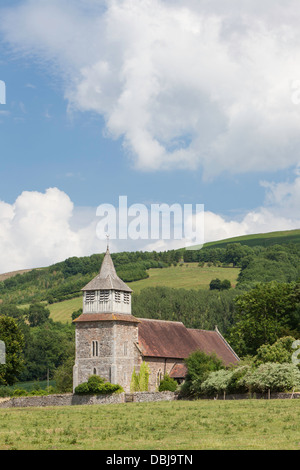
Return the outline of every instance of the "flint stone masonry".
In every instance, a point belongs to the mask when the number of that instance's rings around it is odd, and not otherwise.
[[[177,399],[177,395],[173,392],[167,391],[163,392],[135,392],[130,394],[126,394],[125,396],[125,400],[126,402],[130,401],[135,402],[146,402],[167,401],[172,401]]]
[[[132,394],[125,394],[125,393],[106,395],[86,395],[64,394],[60,394],[44,396],[39,396],[19,397],[3,399],[0,400],[0,408],[23,407],[46,407],[61,406],[84,405],[99,405],[124,403],[128,401],[139,402],[170,401],[176,399],[176,395],[172,392],[136,392]],[[126,395],[128,398],[128,395],[132,396],[133,400],[126,400]]]
[[[11,398],[5,401],[0,401],[0,408],[21,407],[44,407],[61,406],[84,405],[111,404],[125,403],[125,393],[120,394],[104,395],[85,395],[63,394],[40,396],[19,397]]]
[[[138,339],[138,334],[137,323],[117,321],[93,321],[91,322],[81,322],[76,325],[76,362],[73,375],[75,380],[73,381],[74,389],[79,384],[87,381],[90,376],[94,374],[101,376],[111,383],[121,384],[125,391],[129,393],[132,374],[134,367],[139,368],[141,360],[137,349],[135,345]],[[98,341],[98,356],[92,357],[91,346],[93,341]]]

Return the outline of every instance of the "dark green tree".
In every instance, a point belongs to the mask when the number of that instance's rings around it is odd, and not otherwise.
[[[213,353],[211,354],[207,354],[202,351],[198,350],[190,354],[188,358],[184,361],[187,367],[187,372],[186,379],[184,383],[181,388],[180,394],[184,396],[198,396],[201,392],[201,385],[207,378],[210,372],[219,370],[225,367],[221,359],[217,357],[217,355]]]
[[[0,385],[11,385],[16,382],[18,376],[22,370],[24,362],[22,353],[24,345],[24,338],[14,318],[6,316],[0,316],[0,340],[5,344],[5,363],[0,365]]]
[[[28,320],[31,327],[34,327],[39,326],[45,323],[49,319],[50,315],[50,310],[46,308],[44,304],[35,303],[37,304],[34,304],[30,305],[27,315]]]
[[[235,299],[236,308],[234,317],[235,321],[234,326],[231,327],[228,337],[230,344],[240,356],[247,355],[255,355],[258,348],[265,344],[272,344],[281,337],[292,333],[293,320],[299,304],[298,291],[298,287],[293,283],[283,283],[272,282],[259,284],[254,288]]]

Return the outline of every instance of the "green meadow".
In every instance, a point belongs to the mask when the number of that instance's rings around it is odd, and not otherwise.
[[[92,405],[65,407],[0,409],[0,450],[119,450],[300,450],[300,400],[235,400],[235,401],[211,400],[163,402],[151,403],[130,403],[114,405]]]
[[[229,279],[233,287],[235,286],[240,268],[207,266],[199,267],[197,263],[186,263],[182,265],[173,266],[161,269],[157,268],[148,270],[149,278],[129,283],[128,284],[135,293],[139,294],[141,290],[147,287],[163,286],[175,288],[196,289],[209,289],[209,284],[212,279],[220,278],[220,280]],[[55,321],[66,322],[70,322],[72,313],[82,307],[82,297],[78,297],[72,299],[52,304],[48,306],[51,313],[51,318]]]
[[[225,247],[230,243],[239,243],[243,245],[254,246],[263,246],[265,247],[277,244],[293,244],[300,245],[300,228],[295,230],[291,230],[271,232],[258,234],[254,234],[235,237],[217,241],[205,243],[204,246],[205,248],[210,247],[218,248]],[[194,245],[193,249],[201,248],[201,246]]]

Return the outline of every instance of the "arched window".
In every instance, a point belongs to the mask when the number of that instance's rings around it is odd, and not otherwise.
[[[97,375],[97,371],[95,367],[93,370],[93,375]]]
[[[99,353],[99,348],[98,341],[92,341],[92,356],[94,357],[98,357]]]
[[[161,381],[163,377],[163,374],[161,369],[160,368],[157,372],[156,380],[156,384],[157,388],[159,386]]]

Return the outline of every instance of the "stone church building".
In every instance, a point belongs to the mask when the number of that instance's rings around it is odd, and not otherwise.
[[[183,361],[192,352],[199,350],[209,353],[214,352],[226,365],[237,363],[239,358],[220,333],[217,328],[213,331],[209,331],[186,328],[183,323],[179,322],[137,318],[131,314],[131,300],[132,290],[118,277],[108,248],[107,248],[99,274],[83,288],[83,313],[74,321],[76,325],[76,356],[73,371],[73,388],[88,380],[89,376],[95,374],[100,376],[112,383],[118,383],[124,388],[125,392],[129,392],[132,374],[134,367],[137,373],[143,361],[148,362],[150,371],[149,391],[156,391],[160,381],[166,373],[180,382],[184,379],[187,371]]]

